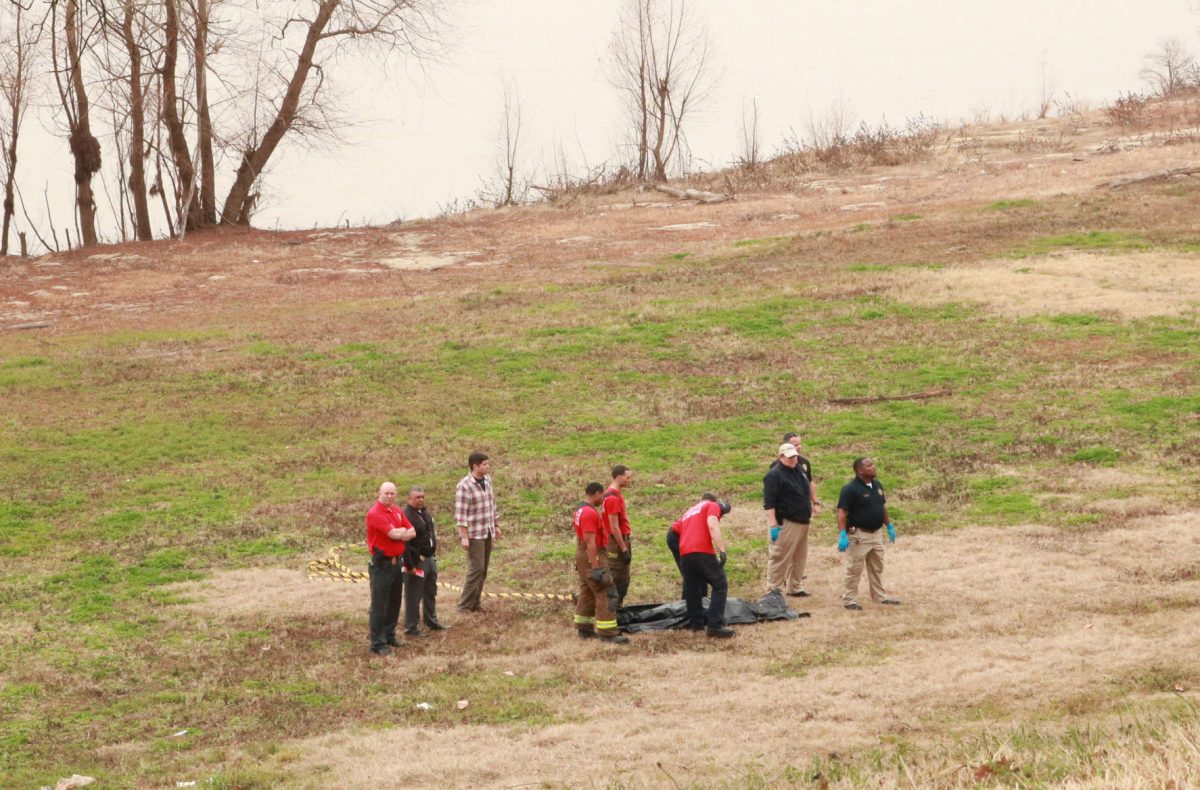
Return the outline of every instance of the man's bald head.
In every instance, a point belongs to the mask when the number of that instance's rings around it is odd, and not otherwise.
[[[397,491],[396,485],[391,482],[384,482],[379,486],[378,501],[386,505],[391,505],[395,503]]]

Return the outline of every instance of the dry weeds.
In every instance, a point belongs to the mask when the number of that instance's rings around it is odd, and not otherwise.
[[[1088,313],[1121,318],[1192,315],[1200,308],[1200,266],[1195,255],[1186,253],[1149,252],[1132,254],[1064,254],[1045,258],[994,262],[929,271],[906,272],[902,277],[893,277],[885,292],[901,301],[921,305],[963,302],[982,304],[1001,316],[1023,316]]]

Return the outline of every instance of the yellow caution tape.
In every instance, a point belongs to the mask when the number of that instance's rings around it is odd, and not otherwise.
[[[341,552],[347,549],[355,548],[362,549],[366,548],[365,543],[339,545],[329,549],[327,557],[311,560],[308,564],[308,576],[309,580],[341,581],[355,583],[366,580],[370,577],[366,571],[352,571],[341,562]],[[482,592],[483,597],[494,599],[509,599],[574,602],[577,597],[573,594],[569,595],[549,593],[506,593]],[[437,586],[461,593],[462,587],[439,581]]]

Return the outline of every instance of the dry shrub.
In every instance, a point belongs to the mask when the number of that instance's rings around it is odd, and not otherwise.
[[[1103,112],[1110,122],[1121,128],[1144,128],[1148,123],[1147,98],[1131,92],[1119,97],[1113,104],[1104,108]]]

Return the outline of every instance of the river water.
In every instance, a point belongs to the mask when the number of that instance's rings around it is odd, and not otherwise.
[[[788,136],[804,136],[812,118],[822,119],[837,105],[852,120],[898,125],[917,114],[946,121],[1012,118],[1034,111],[1046,90],[1059,108],[1069,104],[1097,106],[1128,90],[1144,90],[1138,75],[1146,55],[1168,36],[1200,52],[1200,0],[803,0],[692,0],[711,36],[713,92],[688,129],[692,168],[723,167],[737,156],[744,107],[757,100],[764,150],[775,151]],[[448,13],[449,33],[439,58],[384,66],[363,58],[342,61],[340,111],[357,121],[339,144],[308,150],[286,149],[270,169],[255,225],[288,228],[384,222],[434,215],[465,204],[497,162],[503,86],[507,82],[519,94],[523,120],[521,166],[536,181],[561,170],[561,161],[576,171],[618,161],[623,136],[620,104],[606,76],[607,49],[619,10],[616,0],[457,0]],[[22,160],[21,183],[27,202],[38,203],[47,184],[60,228],[68,215],[71,164],[66,149],[49,135],[43,118]],[[103,233],[112,239],[112,214],[102,198]],[[45,213],[31,204],[31,216]]]

